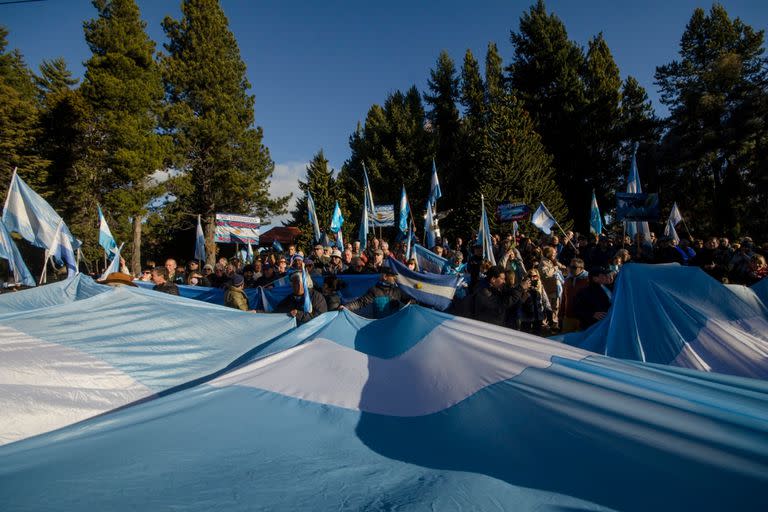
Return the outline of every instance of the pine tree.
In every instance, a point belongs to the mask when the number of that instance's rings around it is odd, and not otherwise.
[[[679,59],[656,69],[656,79],[661,91],[661,100],[671,109],[663,142],[663,162],[675,179],[674,189],[679,195],[678,203],[689,203],[694,225],[709,233],[728,231],[737,236],[742,228],[755,236],[768,233],[764,220],[768,198],[756,185],[762,179],[758,172],[765,169],[765,163],[758,160],[765,145],[766,133],[768,67],[764,55],[764,30],[756,31],[738,18],[731,20],[723,6],[715,3],[707,14],[702,8],[695,10],[681,38]]]
[[[44,60],[40,66],[40,75],[35,77],[35,81],[42,97],[52,93],[71,89],[78,84],[79,80],[73,77],[72,73],[68,68],[66,62],[61,56],[52,60]]]
[[[46,195],[44,188],[48,163],[40,157],[37,145],[40,133],[39,122],[39,113],[35,87],[32,74],[27,67],[21,54],[17,50],[7,51],[7,39],[8,31],[0,25],[0,99],[0,154],[3,160],[0,169],[0,183],[4,187],[8,187],[14,167],[18,167],[18,174],[39,193]]]
[[[134,0],[94,0],[93,4],[98,12],[98,17],[84,23],[85,37],[92,54],[86,64],[86,74],[81,90],[92,112],[96,136],[91,142],[96,153],[103,207],[117,221],[110,227],[119,239],[126,240],[132,233],[131,254],[131,270],[137,275],[141,268],[141,231],[147,205],[155,194],[150,179],[151,174],[161,168],[166,150],[163,139],[157,134],[158,120],[162,105],[163,93],[161,77],[154,58],[155,44],[146,34],[146,24],[141,20],[139,10]],[[91,212],[95,227],[96,211]]]
[[[485,78],[486,102],[490,104],[499,101],[506,101],[506,87],[502,67],[502,59],[494,42],[488,44],[485,61]]]
[[[460,93],[461,103],[464,108],[464,121],[473,126],[478,126],[482,124],[482,118],[484,113],[485,101],[485,88],[480,73],[478,61],[474,57],[470,49],[468,49],[465,54],[461,72]]]
[[[179,205],[190,214],[203,214],[208,261],[213,262],[216,253],[214,239],[216,212],[263,215],[283,213],[289,197],[271,199],[269,195],[270,178],[275,166],[264,144],[262,128],[254,126],[254,97],[248,93],[250,86],[235,38],[229,28],[227,19],[217,0],[185,0],[182,4],[182,19],[177,21],[170,18],[164,20],[163,27],[169,39],[162,61],[167,97],[170,104],[165,122],[166,130],[171,134],[177,150],[174,160],[175,167],[188,173],[192,189],[191,195],[178,198]]]
[[[308,219],[307,192],[311,193],[314,201],[321,232],[328,234],[335,203],[338,197],[338,193],[333,173],[322,150],[316,153],[306,169],[306,181],[299,181],[299,188],[304,194],[297,199],[296,206],[292,212],[292,219],[289,225],[300,227],[302,232],[297,241],[299,247],[303,248],[307,255],[313,241],[313,228]]]
[[[574,191],[584,190],[585,176],[589,175],[590,165],[582,137],[584,133],[582,121],[586,103],[582,74],[585,64],[585,58],[581,49],[569,39],[564,25],[558,17],[548,13],[543,1],[539,1],[520,18],[519,33],[511,32],[511,41],[515,49],[515,58],[507,68],[510,84],[517,98],[521,100],[524,108],[530,114],[547,150],[554,158],[553,164],[556,171],[556,180],[561,189],[570,191],[567,197],[569,211],[580,213],[589,200]]]
[[[590,212],[590,191],[594,189],[599,204],[613,204],[614,194],[618,188],[622,177],[621,144],[622,129],[621,108],[621,88],[622,84],[618,68],[601,33],[589,41],[583,77],[584,76],[586,102],[583,119],[584,127],[581,138],[585,143],[585,148],[590,166],[589,172],[584,173],[584,180],[579,189],[569,189],[569,193],[581,199],[578,204],[579,208],[571,211],[579,227],[584,227],[588,224]]]

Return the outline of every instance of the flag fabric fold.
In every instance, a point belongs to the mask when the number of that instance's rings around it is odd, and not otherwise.
[[[390,256],[389,261],[390,267],[396,272],[398,285],[405,294],[422,304],[433,307],[439,310],[445,310],[450,306],[457,288],[463,280],[463,276],[454,274],[448,275],[435,274],[427,272],[414,272],[395,259]]]
[[[595,192],[593,189],[592,196],[591,208],[590,223],[590,232],[598,235],[602,233],[603,228],[603,224],[598,205],[596,198]]]
[[[101,208],[97,204],[99,221],[99,239],[98,241],[99,245],[103,247],[107,255],[113,254],[117,248],[117,244],[106,221]]]
[[[409,225],[410,209],[406,192],[404,185],[402,188],[399,212],[399,229],[402,234],[406,235],[408,231]]]
[[[433,160],[432,171],[430,189],[429,201],[434,209],[437,201],[442,195],[437,173],[436,166],[434,159]]]
[[[492,265],[496,265],[495,257],[493,253],[493,245],[486,211],[484,203],[484,196],[481,195],[481,215],[480,224],[478,230],[478,236],[476,241],[476,245],[482,245],[482,256],[484,260],[490,261]]]
[[[313,242],[319,242],[321,239],[321,233],[318,219],[317,215],[314,201],[310,191],[307,191],[307,202],[308,218],[309,222],[312,226],[313,232],[314,237]]]
[[[16,245],[5,226],[1,221],[0,224],[0,258],[6,259],[15,284],[20,284],[31,287],[35,287],[36,283],[34,278],[28,269]]]
[[[446,259],[436,254],[430,250],[418,244],[414,244],[412,249],[413,255],[416,260],[417,267],[419,271],[424,271],[436,274],[441,274],[445,273],[446,269],[450,267],[450,262]]]
[[[196,232],[195,250],[194,259],[201,261],[206,261],[205,239],[201,223],[201,216],[198,214]]]

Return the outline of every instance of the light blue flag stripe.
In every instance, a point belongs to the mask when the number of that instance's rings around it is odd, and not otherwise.
[[[590,231],[595,234],[601,234],[603,229],[602,217],[601,217],[595,194],[593,189],[592,196],[591,208],[590,223]]]
[[[101,209],[97,204],[99,221],[99,245],[103,247],[107,255],[111,254],[117,249],[117,245]]]

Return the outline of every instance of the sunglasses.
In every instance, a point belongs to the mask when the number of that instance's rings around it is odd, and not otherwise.
[[[151,274],[151,271],[143,271],[142,273],[146,275],[149,274]]]

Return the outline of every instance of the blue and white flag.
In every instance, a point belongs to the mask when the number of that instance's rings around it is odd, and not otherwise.
[[[99,280],[104,280],[111,274],[116,272],[120,272],[121,264],[121,253],[124,243],[112,253],[112,259],[101,276]]]
[[[675,227],[674,223],[671,217],[667,222],[663,233],[665,237],[669,237],[677,243],[679,243],[680,239]]]
[[[367,235],[369,230],[371,218],[374,213],[375,209],[373,201],[372,192],[367,174],[367,171],[363,163],[364,181],[364,197],[362,215],[358,237],[361,244],[361,250],[365,250],[367,243]]]
[[[413,223],[409,223],[406,246],[405,255],[406,261],[411,259],[412,248],[414,236]]]
[[[307,191],[307,200],[308,218],[309,222],[312,226],[314,237],[312,242],[318,242],[321,238],[321,233],[318,219],[317,215],[314,201],[310,191]]]
[[[342,214],[338,201],[336,201],[332,217],[330,229],[331,233],[337,233],[341,230],[345,220]]]
[[[194,259],[201,261],[206,261],[205,239],[203,231],[201,224],[201,217],[202,216],[198,215],[197,222],[196,235],[195,248]]]
[[[336,235],[336,246],[340,251],[344,251],[345,247],[344,249],[343,231],[341,230],[340,229]]]
[[[428,248],[433,248],[436,244],[435,222],[433,215],[433,204],[428,200],[426,208],[426,213],[424,226],[425,234],[425,243]]]
[[[271,303],[267,297],[264,286],[259,287],[260,292],[262,305],[262,309],[266,312],[271,313],[274,309]]]
[[[117,245],[101,209],[97,204],[99,221],[99,239],[98,241],[99,245],[103,247],[107,255],[113,254],[117,247]]]
[[[375,210],[375,206],[372,194],[372,191],[367,173],[367,170],[363,162],[364,179],[365,195],[365,201],[367,205],[368,213],[372,216]]]
[[[68,278],[73,277],[78,273],[76,256],[71,241],[71,235],[66,234],[64,230],[66,226],[62,218],[60,219],[55,232],[50,246],[46,250],[45,259],[52,258],[66,266]]]
[[[399,230],[403,235],[407,234],[409,226],[410,209],[408,200],[405,188],[402,186],[399,214]]]
[[[636,160],[636,155],[639,144],[634,142],[630,167],[630,171],[627,183],[626,192],[636,194],[642,193],[642,187]],[[626,232],[633,240],[638,232],[643,233],[646,243],[650,243],[650,229],[647,221],[634,222],[625,220]]]
[[[35,287],[36,283],[34,278],[29,271],[17,247],[4,224],[0,221],[0,257],[7,260],[14,284],[21,284],[31,287]]]
[[[311,298],[310,288],[308,285],[308,278],[306,268],[305,266],[302,266],[302,285],[304,297],[303,311],[307,313],[313,313],[313,308]]]
[[[454,274],[446,275],[412,271],[395,259],[389,256],[389,265],[397,274],[396,278],[399,287],[405,294],[422,304],[430,306],[440,310],[444,310],[449,307],[454,297],[457,288],[463,280],[463,276]]]
[[[542,201],[539,207],[532,216],[531,223],[546,234],[550,234],[553,226],[557,224],[556,220],[548,210]]]
[[[438,274],[444,274],[450,266],[450,262],[446,259],[441,257],[430,250],[418,244],[413,244],[413,256],[416,260],[418,270]]]
[[[17,233],[34,246],[48,250],[52,245],[59,243],[55,240],[61,232],[69,240],[68,245],[74,249],[80,247],[81,243],[73,237],[70,231],[62,219],[48,203],[22,180],[14,169],[13,175],[6,200],[2,219],[8,231]]]
[[[603,224],[595,194],[593,189],[591,206],[590,223],[590,232],[598,235],[602,233],[603,228]]]
[[[254,261],[254,254],[253,250],[252,245],[253,244],[249,243],[247,245],[247,256],[246,260],[247,262],[252,264]]]
[[[442,196],[435,163],[433,158],[432,172],[430,188],[429,201],[434,209],[437,200]]]
[[[272,248],[276,251],[281,253],[285,251],[284,250],[281,244],[278,240],[274,239],[272,244]]]
[[[513,221],[513,226],[512,224],[513,230],[513,237],[516,241],[518,235],[519,229],[519,225],[517,221]]]
[[[481,245],[483,249],[482,259],[489,261],[492,265],[496,265],[495,257],[493,253],[493,246],[486,210],[484,204],[484,196],[481,194],[481,217],[476,244]]]
[[[683,218],[676,202],[674,202],[669,218],[670,222],[672,222],[673,226],[677,226],[683,219]]]

